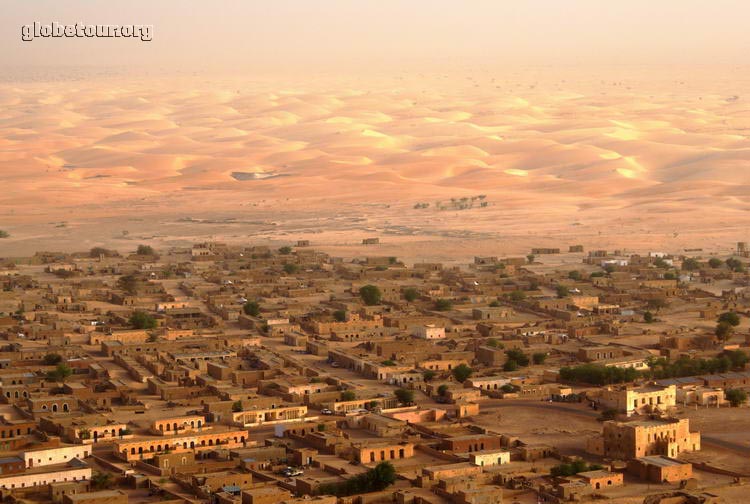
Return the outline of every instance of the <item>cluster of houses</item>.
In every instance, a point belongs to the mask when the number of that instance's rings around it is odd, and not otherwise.
[[[683,413],[686,408],[730,408],[726,391],[750,389],[750,372],[744,369],[749,338],[741,328],[724,337],[706,326],[722,313],[746,314],[750,305],[747,272],[701,260],[663,254],[634,255],[589,251],[576,269],[534,268],[536,258],[561,254],[560,248],[535,248],[528,257],[479,257],[463,267],[431,263],[404,264],[395,257],[373,256],[350,260],[328,256],[302,241],[296,247],[238,246],[212,242],[155,252],[148,247],[128,256],[100,248],[84,253],[38,253],[30,258],[0,259],[0,498],[8,500],[92,504],[162,501],[238,504],[367,502],[497,504],[533,493],[539,502],[559,502],[643,492],[642,483],[678,502],[711,502],[698,489],[700,478],[686,455],[701,450],[701,437]],[[487,421],[501,404],[559,409],[539,410],[554,425],[556,410],[602,417],[595,436],[582,436],[575,452],[506,431],[504,421],[513,422],[513,409],[504,407],[501,420]],[[657,362],[714,358],[734,351],[728,368],[688,375],[656,374]],[[351,494],[352,481],[372,476],[385,464],[395,469],[395,480],[369,492]],[[669,306],[675,306],[706,324],[670,323]],[[608,377],[604,384],[585,378],[595,372]],[[568,254],[583,254],[583,246],[572,245]]]

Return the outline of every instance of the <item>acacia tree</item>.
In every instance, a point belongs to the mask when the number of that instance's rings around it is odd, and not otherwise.
[[[726,323],[730,325],[735,327],[740,324],[740,317],[736,312],[730,311],[731,312],[726,312],[719,315],[718,320],[719,323]]]
[[[692,271],[696,270],[700,268],[700,265],[698,261],[694,258],[686,258],[682,263],[682,269],[688,271]]]
[[[537,352],[532,355],[532,359],[534,364],[539,365],[544,363],[547,357],[547,354],[543,352]]]
[[[50,366],[59,364],[62,360],[62,356],[60,354],[54,353],[49,353],[44,356],[43,361],[44,365],[48,365]]]
[[[440,311],[449,311],[452,307],[452,303],[450,300],[446,299],[439,299],[435,301],[435,310]]]
[[[359,291],[360,296],[365,304],[370,306],[379,304],[382,298],[382,294],[379,288],[374,285],[369,284],[360,288]]]
[[[656,310],[654,311],[658,312],[662,309],[666,308],[668,306],[668,302],[665,299],[661,298],[656,298],[648,301],[647,306],[651,309]]]
[[[57,365],[56,369],[47,373],[47,379],[51,381],[63,382],[64,383],[67,378],[72,375],[73,371],[66,363],[61,363]]]
[[[522,291],[518,290],[514,290],[508,295],[509,299],[513,302],[518,302],[522,301],[526,298],[526,294]]]
[[[730,339],[734,331],[733,326],[726,322],[719,322],[716,327],[715,334],[719,340],[724,341]]]
[[[251,316],[256,317],[260,315],[260,308],[259,304],[255,301],[247,301],[243,306],[243,310],[245,314]]]
[[[747,401],[748,395],[744,390],[738,389],[730,389],[725,392],[726,399],[729,401],[732,407],[738,407]]]
[[[403,294],[406,301],[411,302],[415,301],[418,298],[419,294],[416,288],[408,288],[404,290]]]
[[[136,254],[141,256],[146,255],[151,256],[155,255],[155,251],[154,250],[151,246],[145,245],[139,245],[136,250]]]
[[[472,375],[473,371],[474,370],[465,364],[460,364],[454,368],[452,373],[454,377],[457,381],[462,383]]]
[[[92,485],[95,489],[102,490],[110,488],[112,485],[112,475],[109,473],[101,472],[97,472],[91,477],[91,481]]]
[[[414,399],[414,393],[412,390],[404,389],[397,389],[394,393],[399,402],[400,403],[406,405],[413,403]]]
[[[155,318],[151,315],[143,311],[134,311],[129,320],[130,323],[134,329],[152,329],[156,327],[157,323]]]

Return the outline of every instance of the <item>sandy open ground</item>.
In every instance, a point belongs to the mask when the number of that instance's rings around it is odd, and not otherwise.
[[[78,250],[104,245],[126,250],[146,241],[159,246],[184,244],[203,239],[281,243],[308,238],[316,246],[340,255],[383,254],[419,259],[464,260],[475,254],[519,254],[531,246],[583,244],[587,247],[678,250],[697,247],[713,251],[728,251],[734,241],[750,239],[750,108],[747,94],[750,69],[650,69],[599,73],[571,70],[465,71],[454,75],[328,76],[303,80],[265,77],[231,78],[189,76],[143,78],[130,75],[72,75],[17,79],[7,74],[0,83],[0,227],[12,235],[0,243],[1,256],[22,255],[41,249]],[[382,245],[366,249],[357,245],[366,236],[380,236]]]

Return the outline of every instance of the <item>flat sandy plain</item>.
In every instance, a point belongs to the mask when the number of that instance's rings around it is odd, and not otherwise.
[[[559,70],[459,70],[444,74],[290,77],[145,76],[141,73],[68,71],[54,76],[7,72],[0,81],[0,227],[12,235],[0,243],[0,256],[24,255],[39,250],[84,250],[98,244],[128,251],[141,242],[163,247],[206,239],[277,244],[309,239],[315,247],[341,255],[397,255],[408,260],[464,261],[476,254],[527,254],[529,246],[562,246],[579,243],[589,248],[661,249],[676,252],[688,247],[727,253],[733,242],[750,238],[750,68],[700,68],[693,69]],[[366,248],[358,245],[363,237],[380,236],[382,245]],[[426,209],[414,209],[416,203],[430,203]]]

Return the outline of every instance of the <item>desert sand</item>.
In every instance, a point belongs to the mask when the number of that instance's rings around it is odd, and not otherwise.
[[[140,76],[135,73],[78,72],[18,78],[9,73],[0,83],[0,227],[12,235],[0,242],[0,256],[24,255],[39,250],[85,250],[98,244],[128,251],[141,242],[163,247],[205,240],[285,244],[308,238],[316,248],[346,256],[363,254],[398,255],[408,260],[464,261],[476,254],[526,254],[529,247],[582,244],[589,248],[640,250],[700,248],[708,252],[728,252],[735,241],[750,239],[750,68],[671,68],[600,71],[588,69],[457,70],[447,74],[425,74],[295,77],[250,75],[241,78],[199,75]],[[380,236],[381,246],[360,247],[362,237]]]

